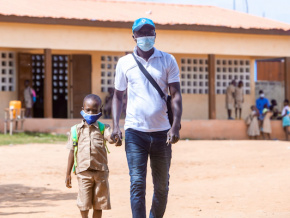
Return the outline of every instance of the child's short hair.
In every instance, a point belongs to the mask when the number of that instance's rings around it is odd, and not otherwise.
[[[83,102],[84,105],[84,102],[90,99],[98,102],[98,105],[101,106],[102,102],[100,97],[98,95],[92,94],[87,95],[84,99]]]
[[[289,100],[287,99],[285,99],[284,102],[285,103],[289,104]]]

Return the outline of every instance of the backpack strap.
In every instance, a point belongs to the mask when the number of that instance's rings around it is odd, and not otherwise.
[[[97,120],[99,128],[102,135],[104,135],[105,128],[105,124],[102,123],[98,121]],[[106,142],[104,139],[104,145],[106,149],[107,153],[111,153],[110,152],[106,144]]]
[[[77,126],[78,125],[75,125],[71,127],[71,138],[73,142],[74,152],[74,158],[73,173],[77,174],[76,173],[77,162],[77,158],[78,142]]]
[[[102,135],[104,134],[105,126],[106,125],[102,123],[98,121],[97,120],[98,124],[98,125]]]

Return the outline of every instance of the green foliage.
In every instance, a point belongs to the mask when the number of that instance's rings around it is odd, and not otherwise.
[[[4,135],[5,134],[0,134],[0,145],[20,144],[40,143],[56,143],[63,142],[67,141],[67,137],[66,135],[56,134],[43,133],[29,132],[26,132],[22,133],[13,133],[12,137],[8,134]]]

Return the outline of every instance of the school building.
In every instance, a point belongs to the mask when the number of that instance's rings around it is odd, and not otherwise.
[[[43,118],[78,118],[84,96],[89,93],[94,93],[99,95],[104,99],[109,88],[114,86],[114,69],[119,58],[133,50],[135,43],[132,38],[132,25],[135,19],[142,17],[148,17],[155,22],[157,35],[155,47],[161,50],[174,55],[180,68],[181,86],[183,98],[183,120],[226,119],[225,100],[225,90],[231,80],[243,81],[245,94],[244,112],[255,102],[255,60],[280,58],[284,59],[285,96],[290,98],[290,25],[283,23],[235,11],[209,6],[181,5],[156,3],[80,0],[0,0],[0,104],[0,111],[8,107],[9,101],[18,99],[23,100],[24,80],[33,80],[33,87],[37,94],[37,100],[34,106],[34,117]]]

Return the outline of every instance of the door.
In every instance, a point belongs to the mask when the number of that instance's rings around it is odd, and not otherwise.
[[[89,55],[72,55],[71,58],[71,75],[70,82],[71,86],[70,93],[71,103],[70,108],[71,118],[81,118],[80,112],[83,105],[83,100],[86,95],[91,94],[91,73],[92,69],[91,62],[91,56]]]
[[[68,88],[68,56],[66,55],[52,55],[52,81],[53,109],[53,118],[67,118],[68,116],[67,109],[68,111],[68,91],[67,86]]]
[[[31,58],[31,54],[21,53],[19,53],[18,56],[18,98],[22,103],[22,108],[26,107],[25,106],[24,101],[24,92],[25,86],[24,84],[26,80],[29,80],[30,82],[31,87],[32,85],[32,69]]]

